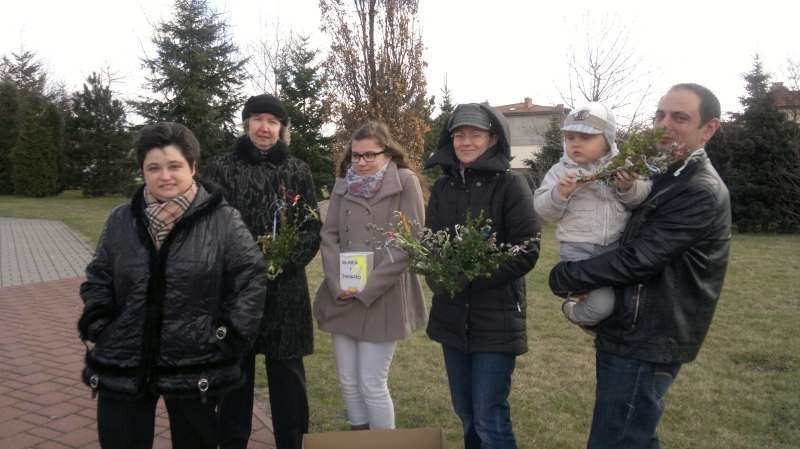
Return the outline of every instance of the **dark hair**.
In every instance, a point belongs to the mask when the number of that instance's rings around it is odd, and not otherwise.
[[[694,83],[681,83],[673,86],[668,90],[674,90],[681,89],[690,91],[694,93],[699,97],[700,101],[699,109],[701,121],[701,126],[706,124],[711,120],[715,118],[719,119],[721,116],[721,107],[718,98],[707,88],[701,85]]]
[[[405,151],[393,138],[386,124],[379,121],[368,121],[357,130],[355,131],[346,147],[338,169],[338,177],[344,178],[351,163],[352,151],[352,141],[361,140],[370,138],[374,139],[377,143],[396,164],[400,168],[404,168],[411,169],[407,161]]]
[[[144,126],[138,133],[134,142],[134,148],[138,165],[141,169],[147,154],[153,149],[157,148],[162,149],[173,144],[178,147],[183,156],[192,168],[196,167],[196,162],[200,156],[200,144],[192,131],[184,125],[172,122],[163,122]]]

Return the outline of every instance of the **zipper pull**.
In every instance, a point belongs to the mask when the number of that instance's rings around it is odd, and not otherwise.
[[[516,305],[518,312],[522,313],[521,312],[521,308],[519,302],[516,302]]]

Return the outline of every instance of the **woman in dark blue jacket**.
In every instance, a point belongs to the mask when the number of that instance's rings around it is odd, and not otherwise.
[[[426,214],[426,226],[435,231],[464,223],[468,214],[474,217],[481,213],[490,218],[499,243],[519,244],[533,242],[526,253],[513,257],[488,277],[474,280],[453,298],[431,285],[434,295],[427,332],[432,339],[442,344],[454,409],[462,421],[466,448],[517,448],[512,430],[508,398],[516,356],[527,352],[525,275],[533,268],[538,258],[539,225],[533,207],[533,197],[527,183],[522,176],[510,170],[510,148],[505,120],[488,107],[478,104],[465,104],[457,107],[440,137],[439,148],[427,162],[426,167],[440,166],[444,172],[433,187]]]
[[[217,448],[215,406],[223,393],[243,382],[239,355],[247,351],[257,334],[263,307],[265,265],[260,251],[236,210],[226,204],[220,192],[210,185],[194,181],[200,146],[191,131],[179,124],[163,123],[142,128],[134,145],[145,183],[129,203],[115,208],[109,216],[80,291],[85,306],[78,325],[81,338],[88,346],[83,378],[98,398],[98,433],[102,448],[151,448],[153,441],[155,407],[158,397],[163,395],[170,418],[171,441],[174,448]]]

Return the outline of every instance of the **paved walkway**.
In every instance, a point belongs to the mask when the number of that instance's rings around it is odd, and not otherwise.
[[[89,389],[80,382],[84,349],[77,337],[76,323],[82,306],[78,293],[82,273],[91,254],[82,240],[60,222],[0,218],[0,343],[0,449],[30,448],[98,448],[95,418],[96,403],[92,400]],[[253,430],[250,449],[274,448],[270,418],[265,414],[263,403],[254,406]],[[169,423],[161,403],[157,419],[155,448],[170,448]]]
[[[0,288],[61,279],[84,276],[84,270],[91,257],[91,249],[72,231],[63,223],[58,221],[6,218],[0,216]]]

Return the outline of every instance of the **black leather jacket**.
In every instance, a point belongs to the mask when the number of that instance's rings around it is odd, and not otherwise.
[[[627,225],[618,249],[584,261],[558,263],[550,273],[550,286],[554,293],[560,296],[610,285],[615,287],[616,301],[613,314],[598,325],[596,344],[597,349],[625,357],[659,363],[685,363],[694,360],[709,328],[722,287],[728,263],[731,233],[731,212],[728,190],[705,154],[701,152],[691,158],[678,176],[674,176],[675,167],[668,173],[655,178],[651,194],[643,204],[634,211]]]
[[[465,290],[452,298],[445,294],[434,294],[427,332],[430,338],[443,344],[467,353],[484,352],[500,352],[518,355],[527,352],[526,318],[527,310],[525,276],[536,264],[539,254],[539,225],[533,206],[533,196],[527,183],[522,176],[510,170],[510,150],[505,122],[489,108],[485,108],[498,132],[498,142],[461,174],[446,125],[440,137],[440,147],[425,166],[441,166],[445,173],[433,186],[426,212],[426,226],[435,231],[446,228],[453,229],[455,224],[464,223],[468,212],[474,217],[483,212],[491,221],[499,243],[519,244],[529,240],[536,240],[528,253],[516,256],[504,264],[488,278],[479,278],[470,283]]]
[[[219,192],[208,184],[200,184],[195,200],[157,252],[148,233],[141,188],[129,204],[120,205],[111,212],[99,241],[94,258],[87,267],[86,280],[79,289],[85,307],[78,324],[81,339],[96,342],[94,348],[87,352],[83,380],[93,388],[122,397],[139,397],[145,392],[193,397],[215,395],[240,384],[243,378],[238,362],[240,354],[249,348],[256,336],[263,309],[265,267],[262,254],[235,209],[226,204]]]

